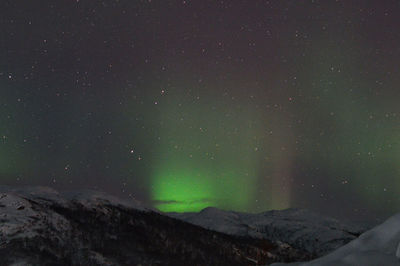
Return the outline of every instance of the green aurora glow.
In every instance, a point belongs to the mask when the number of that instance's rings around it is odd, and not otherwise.
[[[123,197],[136,199],[164,211],[196,211],[209,206],[238,211],[255,212],[292,207],[305,208],[337,217],[364,219],[383,218],[400,210],[400,191],[400,36],[397,30],[400,5],[394,1],[306,1],[189,1],[184,5],[179,1],[120,1],[79,3],[72,9],[60,1],[45,1],[42,6],[33,1],[4,1],[6,11],[0,27],[3,34],[0,74],[0,185],[37,185],[50,186],[60,190],[97,189]],[[40,9],[53,11],[44,16]]]
[[[229,110],[220,104],[203,103],[196,106],[187,106],[179,105],[177,100],[170,96],[171,101],[165,104],[161,113],[164,121],[169,121],[159,128],[165,141],[161,143],[160,148],[152,176],[152,198],[156,203],[156,207],[163,211],[197,211],[209,206],[214,206],[227,209],[246,210],[255,199],[258,173],[258,165],[255,151],[261,144],[261,129],[254,126],[245,119],[250,116],[251,110]]]

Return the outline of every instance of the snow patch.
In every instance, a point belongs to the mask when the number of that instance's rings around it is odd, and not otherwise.
[[[364,233],[358,238],[329,254],[325,256],[309,262],[297,263],[293,263],[288,265],[314,266],[347,265],[356,265],[371,266],[380,265],[391,266],[400,265],[399,259],[400,255],[400,213],[390,218],[380,225]],[[272,264],[275,266],[284,264]]]

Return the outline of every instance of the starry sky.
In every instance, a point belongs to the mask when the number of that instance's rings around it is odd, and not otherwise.
[[[400,2],[395,0],[375,1],[330,0],[288,1],[135,0],[75,1],[19,1],[3,0],[0,5],[0,183],[4,185],[42,185],[62,189],[98,189],[126,198],[135,198],[163,211],[196,211],[208,206],[240,211],[255,212],[292,207],[306,208],[337,217],[345,217],[355,220],[380,219],[399,211],[400,197],[400,20]]]

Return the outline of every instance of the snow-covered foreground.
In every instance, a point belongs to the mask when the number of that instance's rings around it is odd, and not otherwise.
[[[374,266],[391,266],[400,265],[400,213],[390,218],[382,224],[364,233],[358,238],[352,241],[344,246],[325,256],[309,262],[297,263],[292,263],[289,265],[308,266],[326,266],[349,265]],[[285,264],[278,263],[272,265],[276,266]]]

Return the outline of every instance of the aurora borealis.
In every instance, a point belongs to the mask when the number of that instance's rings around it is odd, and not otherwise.
[[[399,210],[400,200],[400,66],[399,1],[238,1],[134,1],[81,1],[47,1],[23,3],[19,1],[3,1],[0,5],[0,60],[0,183],[10,185],[43,185],[63,189],[99,189],[122,197],[138,199],[163,211],[197,211],[209,206],[248,212],[255,212],[292,207],[307,208],[330,215],[358,220],[377,218],[382,219]]]

